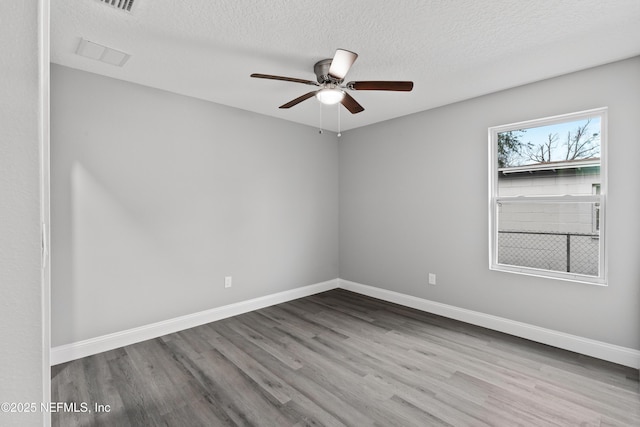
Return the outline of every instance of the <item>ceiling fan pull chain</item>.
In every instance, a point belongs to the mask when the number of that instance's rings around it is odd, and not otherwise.
[[[319,107],[319,132],[317,133],[321,134],[323,133],[322,126],[322,105],[320,102]]]
[[[340,105],[337,106],[338,116],[338,130],[337,137],[340,138],[341,136],[341,120],[340,109],[341,111]]]

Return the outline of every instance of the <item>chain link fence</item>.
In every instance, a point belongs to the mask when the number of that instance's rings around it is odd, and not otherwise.
[[[523,231],[498,231],[498,263],[502,264],[573,273],[595,276],[599,275],[599,235],[595,233],[588,234],[576,233],[566,233]]]

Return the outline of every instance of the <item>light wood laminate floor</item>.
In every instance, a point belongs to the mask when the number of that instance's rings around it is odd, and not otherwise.
[[[109,405],[111,412],[95,413],[60,412],[52,415],[53,426],[344,426],[603,426],[640,426],[639,371],[338,289],[296,300],[52,367],[52,401]]]

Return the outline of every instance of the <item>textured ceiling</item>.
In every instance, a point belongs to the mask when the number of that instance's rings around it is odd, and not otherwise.
[[[332,57],[337,47],[357,52],[359,56],[345,80],[414,80],[415,86],[411,93],[375,92],[350,92],[366,110],[353,116],[340,106],[341,129],[346,130],[547,78],[634,56],[640,55],[640,0],[437,0],[407,1],[357,0],[353,1],[263,0],[137,0],[132,14],[113,9],[97,0],[51,0],[51,61],[58,64],[317,127],[320,122],[320,104],[313,98],[287,110],[279,110],[278,106],[309,91],[311,87],[294,83],[249,78],[252,72],[315,80],[313,64],[319,60]],[[81,37],[132,54],[122,69],[74,54]],[[326,106],[321,108],[323,128],[337,130],[338,106]]]

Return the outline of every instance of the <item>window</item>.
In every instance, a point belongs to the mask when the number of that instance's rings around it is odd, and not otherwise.
[[[490,158],[490,269],[604,285],[606,281],[605,244],[606,154],[606,107],[582,112],[489,128]]]

